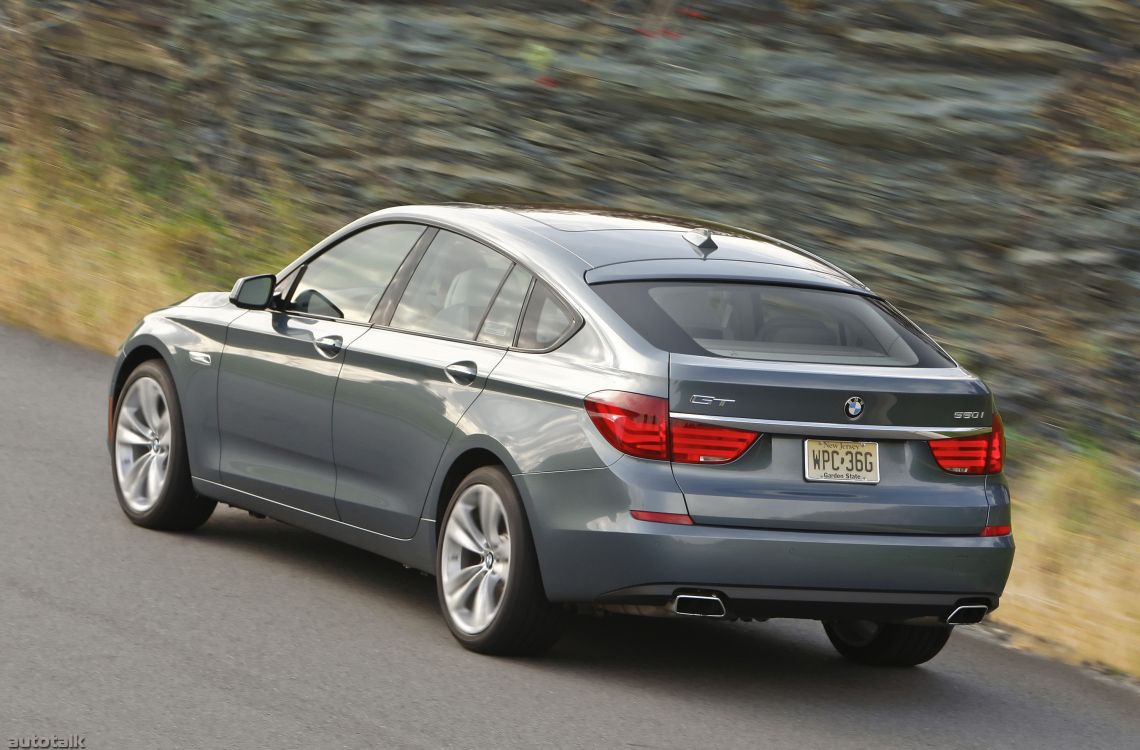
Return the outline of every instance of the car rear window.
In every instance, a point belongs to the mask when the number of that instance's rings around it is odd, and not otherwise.
[[[805,288],[748,283],[690,281],[631,281],[599,284],[592,287],[606,303],[649,342],[669,352],[769,361],[908,367],[950,367],[954,364],[927,336],[884,301],[857,294]]]

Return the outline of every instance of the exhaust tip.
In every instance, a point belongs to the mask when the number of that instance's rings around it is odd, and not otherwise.
[[[726,608],[721,598],[715,595],[681,594],[675,597],[670,608],[677,615],[719,618],[724,618],[726,614]]]
[[[954,625],[965,624],[974,624],[982,621],[982,620],[989,611],[989,607],[985,605],[963,605],[956,608],[946,619],[946,623]]]

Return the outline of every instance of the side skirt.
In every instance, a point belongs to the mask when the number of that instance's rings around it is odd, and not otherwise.
[[[399,539],[303,510],[209,480],[193,477],[193,486],[198,493],[234,507],[255,512],[285,523],[314,532],[369,551],[433,575],[436,541],[436,523],[422,518],[415,535],[410,539]]]

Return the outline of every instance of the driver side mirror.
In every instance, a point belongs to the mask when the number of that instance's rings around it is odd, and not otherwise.
[[[268,307],[271,301],[274,288],[276,284],[276,278],[272,273],[245,277],[236,282],[229,296],[229,301],[238,307],[246,309],[264,309]]]

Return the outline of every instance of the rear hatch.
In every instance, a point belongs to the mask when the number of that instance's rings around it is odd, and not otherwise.
[[[887,304],[863,292],[721,281],[669,279],[629,281],[596,285],[595,290],[649,341],[670,352],[670,408],[674,452],[673,471],[695,523],[812,531],[956,535],[978,534],[987,523],[988,507],[984,474],[958,474],[941,468],[927,441],[988,431],[993,419],[991,394],[979,380],[960,368],[925,335]],[[739,457],[703,456],[698,448],[685,462],[675,460],[678,441],[695,434],[698,442],[707,435],[698,427],[685,432],[682,425],[743,429],[761,434]]]

